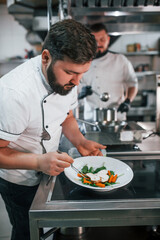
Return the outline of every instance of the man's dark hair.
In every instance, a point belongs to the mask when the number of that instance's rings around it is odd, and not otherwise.
[[[95,57],[96,53],[97,43],[96,45],[95,37],[92,35],[90,30],[82,24],[76,21],[71,19],[67,19],[67,20],[60,21],[52,25],[47,35],[42,48],[42,52],[44,49],[48,49],[53,59],[51,60],[54,62],[58,60],[64,60],[65,55],[66,56],[71,59],[74,63],[78,63],[82,64],[90,61]]]
[[[106,33],[108,33],[107,27],[102,23],[96,23],[98,24],[94,24],[90,26],[91,32],[98,32],[102,30],[105,30]]]

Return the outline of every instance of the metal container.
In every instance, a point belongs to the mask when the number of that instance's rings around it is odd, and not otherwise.
[[[96,108],[95,110],[94,108],[93,121],[96,122],[102,122],[104,118],[103,112],[103,108]]]
[[[93,119],[94,121],[99,123],[103,125],[106,125],[117,122],[117,109],[115,108],[97,108],[95,109],[94,110],[94,119]]]

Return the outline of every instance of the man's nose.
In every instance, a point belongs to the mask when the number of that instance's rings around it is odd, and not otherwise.
[[[101,42],[98,40],[96,40],[97,46],[97,47],[101,46]]]
[[[79,85],[80,80],[82,76],[81,74],[77,74],[79,75],[75,74],[72,79],[71,82],[75,85]]]

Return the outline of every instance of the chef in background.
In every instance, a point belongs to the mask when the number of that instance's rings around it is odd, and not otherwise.
[[[96,42],[94,37],[86,27],[74,20],[68,19],[53,24],[44,42],[41,55],[35,57],[27,61],[8,73],[0,79],[0,178],[0,193],[5,203],[12,226],[12,240],[30,240],[29,225],[29,217],[28,212],[38,187],[43,172],[44,173],[53,176],[57,176],[73,163],[73,159],[66,153],[57,153],[61,132],[70,140],[77,149],[81,155],[102,155],[100,150],[107,147],[95,142],[87,140],[81,133],[74,117],[72,111],[77,105],[77,86],[84,72],[88,70],[92,60],[96,53]]]
[[[118,112],[117,116],[119,120],[126,120],[126,112],[128,112],[130,107],[130,103],[134,100],[138,90],[138,83],[137,78],[132,65],[124,55],[111,52],[108,48],[110,41],[110,37],[104,24],[98,23],[91,26],[90,27],[92,33],[95,37],[97,44],[97,51],[96,58],[92,62],[91,66],[88,72],[85,73],[82,78],[79,87],[79,99],[84,99],[84,119],[93,121],[93,114],[95,108],[110,108],[115,107]],[[108,101],[106,102],[101,101],[98,95],[100,95],[105,92],[109,93],[110,97]]]

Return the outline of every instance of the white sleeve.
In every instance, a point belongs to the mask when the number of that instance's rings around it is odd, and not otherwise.
[[[24,105],[24,97],[22,98],[16,91],[12,89],[9,89],[5,86],[4,88],[1,84],[0,89],[0,138],[9,141],[13,141],[17,140],[21,133],[26,129],[28,121],[27,116],[27,107],[25,103]]]
[[[138,80],[136,74],[132,65],[130,61],[124,56],[123,55],[124,65],[124,70],[125,82],[128,88],[129,87],[138,87]]]

